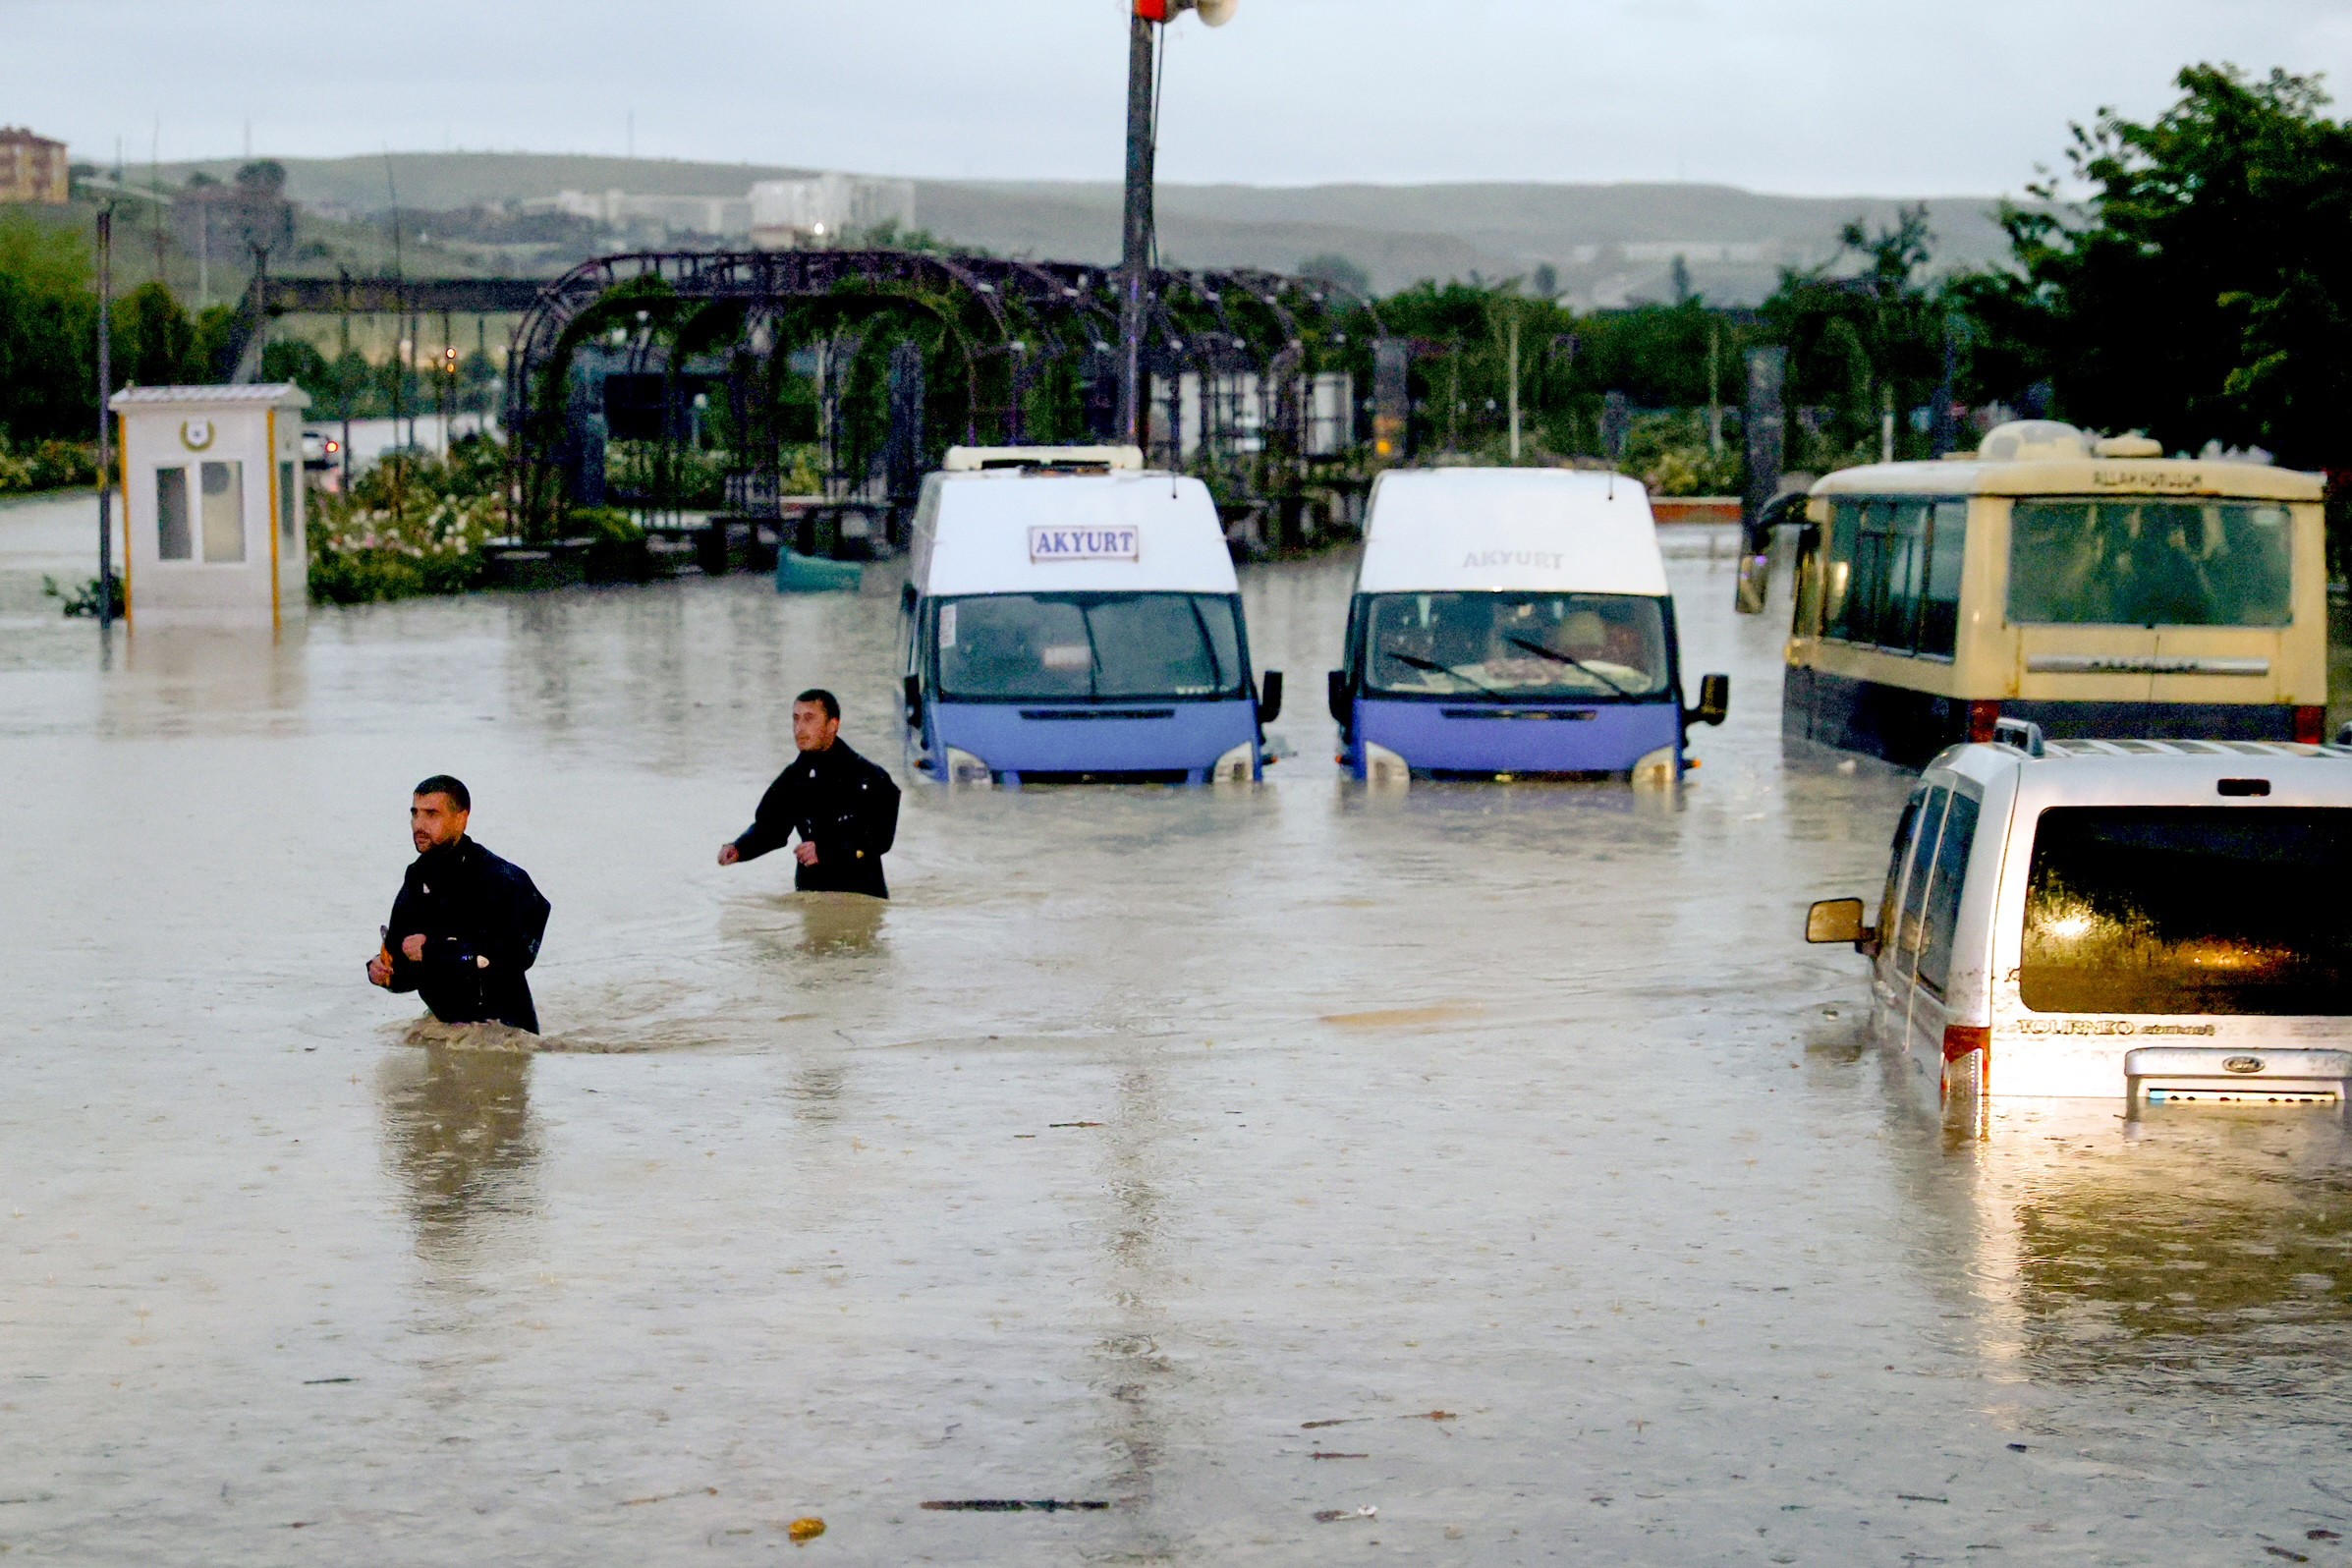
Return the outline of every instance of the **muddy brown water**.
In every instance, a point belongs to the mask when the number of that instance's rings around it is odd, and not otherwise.
[[[2108,1104],[2006,1119],[1983,1142],[1947,1133],[1901,1098],[1864,1035],[1859,962],[1795,940],[1808,898],[1875,887],[1902,777],[1781,747],[1775,621],[1734,618],[1727,562],[1674,562],[1690,672],[1730,670],[1735,714],[1676,801],[1597,787],[1435,787],[1375,799],[1338,781],[1319,700],[1352,563],[1336,558],[1246,574],[1259,662],[1290,674],[1289,756],[1261,789],[910,793],[887,907],[792,896],[784,857],[727,872],[710,864],[789,752],[788,697],[817,680],[842,691],[852,742],[894,761],[888,573],[861,595],[781,599],[752,579],[326,612],[277,648],[233,639],[116,638],[25,615],[0,633],[0,1549],[25,1561],[710,1561],[809,1552],[847,1562],[1302,1562],[1406,1553],[1447,1562],[2333,1562],[2352,1534],[2352,1144],[2329,1113],[2119,1116]],[[433,1032],[360,975],[404,862],[407,786],[444,768],[473,785],[478,837],[530,868],[556,905],[536,988],[553,1050]],[[1107,1509],[924,1509],[970,1500],[1108,1502]],[[795,1549],[787,1524],[814,1514],[827,1532]]]

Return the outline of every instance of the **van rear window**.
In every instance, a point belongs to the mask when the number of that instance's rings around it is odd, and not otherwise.
[[[2352,869],[2352,808],[2050,808],[2039,818],[2031,863],[2019,977],[2022,1000],[2037,1012],[2080,1014],[2352,1015],[2352,904],[2341,895]]]

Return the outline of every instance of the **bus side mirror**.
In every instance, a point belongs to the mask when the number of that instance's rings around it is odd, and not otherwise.
[[[913,674],[904,677],[903,686],[906,721],[910,727],[920,728],[923,722],[924,704],[921,676]]]
[[[1859,897],[1815,902],[1809,909],[1806,926],[1806,941],[1816,944],[1849,944],[1866,953],[1875,953],[1876,949],[1876,932],[1864,924],[1864,903]]]
[[[1685,721],[1719,726],[1727,715],[1730,691],[1728,675],[1716,673],[1703,676],[1700,702],[1697,708],[1686,711]]]
[[[1261,674],[1258,718],[1260,725],[1273,722],[1279,717],[1283,702],[1284,679],[1281,671],[1266,671]]]
[[[1349,724],[1352,714],[1352,705],[1348,685],[1347,672],[1343,670],[1327,671],[1327,708],[1332,719],[1344,728]]]
[[[1769,576],[1769,554],[1763,550],[1756,550],[1742,555],[1738,570],[1735,596],[1735,611],[1747,615],[1762,614],[1766,607]]]

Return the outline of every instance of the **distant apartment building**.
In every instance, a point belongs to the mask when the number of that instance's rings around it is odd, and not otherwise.
[[[598,193],[564,190],[553,196],[523,202],[524,211],[551,211],[595,222],[617,230],[644,228],[661,232],[742,238],[752,231],[751,201],[740,197],[630,194],[614,189]]]
[[[845,233],[873,230],[889,223],[903,230],[914,227],[915,194],[913,182],[825,173],[811,178],[755,183],[749,194],[752,243],[757,248],[777,250],[820,247],[837,242]]]
[[[0,127],[0,203],[65,204],[70,198],[70,169],[67,144],[38,136],[25,128]]]

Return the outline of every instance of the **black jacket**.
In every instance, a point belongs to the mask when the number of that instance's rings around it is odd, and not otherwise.
[[[824,753],[802,753],[773,782],[758,805],[754,824],[735,841],[740,858],[747,862],[784,847],[794,832],[817,849],[817,865],[797,867],[795,887],[804,891],[848,891],[888,898],[880,860],[894,842],[900,800],[900,790],[887,772],[837,739]]]
[[[525,871],[466,837],[419,856],[408,870],[388,923],[385,946],[393,956],[391,990],[418,991],[437,1019],[448,1024],[495,1021],[534,1034],[539,1029],[526,974],[536,958],[551,908]],[[427,938],[424,959],[412,962],[401,950],[406,937],[420,932]]]

